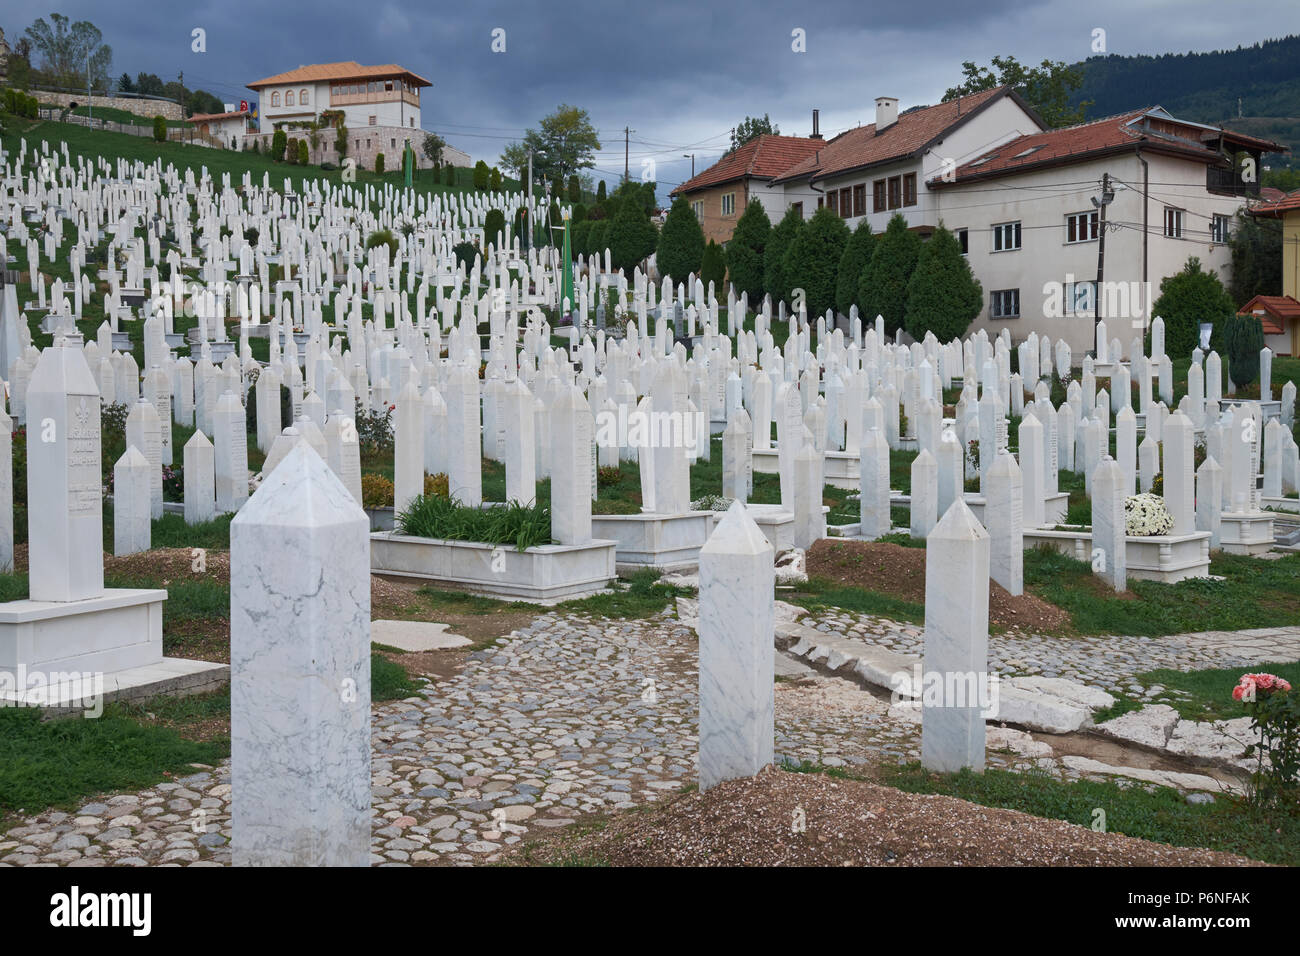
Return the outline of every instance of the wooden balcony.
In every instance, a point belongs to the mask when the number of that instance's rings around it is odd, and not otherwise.
[[[330,108],[354,105],[404,102],[418,108],[420,104],[418,93],[396,90],[389,91],[381,91],[350,94],[330,94]]]

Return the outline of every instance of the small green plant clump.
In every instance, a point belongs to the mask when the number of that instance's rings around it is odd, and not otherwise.
[[[448,540],[479,542],[489,544],[514,544],[518,551],[551,542],[551,525],[549,509],[539,506],[528,507],[515,502],[504,505],[481,508],[465,505],[453,497],[437,495],[423,495],[413,500],[407,509],[396,516],[395,524],[401,535]]]

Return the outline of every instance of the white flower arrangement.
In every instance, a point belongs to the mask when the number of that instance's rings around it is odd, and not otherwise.
[[[1161,496],[1147,493],[1127,497],[1125,501],[1125,533],[1130,536],[1159,536],[1168,534],[1173,527],[1174,522]]]
[[[729,509],[735,499],[719,495],[706,495],[691,502],[691,511],[708,511],[721,512]]]

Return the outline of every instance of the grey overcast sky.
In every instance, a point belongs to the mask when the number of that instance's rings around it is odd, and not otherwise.
[[[1106,52],[1124,54],[1207,51],[1300,33],[1300,4],[1292,0],[982,0],[926,0],[910,3],[851,0],[663,0],[628,3],[615,0],[405,3],[388,0],[210,0],[188,4],[157,0],[62,0],[58,3],[0,0],[0,24],[11,43],[33,21],[51,10],[96,23],[113,49],[113,76],[146,71],[171,79],[183,70],[187,87],[207,89],[228,102],[251,96],[245,83],[306,64],[346,60],[370,64],[395,62],[434,82],[422,95],[422,122],[473,157],[495,163],[503,146],[563,101],[587,109],[602,138],[597,174],[612,179],[623,171],[623,127],[631,126],[630,164],[638,177],[644,160],[653,160],[657,181],[670,188],[689,176],[692,151],[699,170],[726,148],[728,129],[747,115],[768,113],[784,134],[808,135],[813,107],[819,108],[824,135],[873,120],[875,96],[897,96],[902,108],[936,102],[959,78],[961,62],[1008,54],[1034,64],[1045,58],[1073,62],[1091,55],[1094,29],[1104,29]],[[206,53],[192,52],[191,30],[206,30]],[[504,30],[505,52],[492,52],[493,30]],[[793,51],[795,30],[804,30],[806,52]]]

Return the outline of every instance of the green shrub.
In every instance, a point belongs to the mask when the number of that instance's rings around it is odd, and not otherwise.
[[[658,233],[641,203],[630,201],[621,202],[618,212],[610,225],[607,240],[613,267],[630,276],[633,269],[654,252],[658,239]]]
[[[383,151],[376,154],[374,166],[374,173],[381,175],[385,172],[385,157]]]
[[[577,174],[571,174],[568,180],[568,186],[567,193],[569,202],[575,204],[580,203],[582,199],[581,183]]]
[[[341,124],[337,128],[335,140],[335,149],[341,161],[347,154],[348,136],[348,131],[345,125]]]
[[[886,334],[893,336],[904,324],[908,286],[919,257],[922,242],[916,234],[910,231],[903,216],[897,213],[890,220],[884,233],[876,243],[870,260],[859,278],[859,307],[863,312],[864,322],[872,322],[877,314],[884,317]]]
[[[363,473],[361,480],[362,498],[363,508],[374,509],[394,506],[394,484],[383,475],[376,473]]]
[[[309,146],[307,140],[300,140],[298,143],[298,164],[305,166],[309,164],[310,160]]]
[[[273,134],[271,149],[272,159],[276,162],[280,162],[284,161],[288,141],[287,134],[283,129],[276,129]]]
[[[865,216],[854,231],[845,248],[837,272],[835,305],[838,312],[847,316],[853,305],[857,304],[861,314],[862,308],[859,298],[859,280],[864,269],[870,260],[876,239]],[[866,317],[862,316],[865,325]]]
[[[453,252],[459,264],[463,266],[467,274],[473,268],[474,262],[479,252],[478,248],[471,242],[464,241],[453,246]]]
[[[764,278],[764,253],[772,228],[761,201],[751,200],[740,217],[726,250],[726,264],[731,283],[737,294],[748,293],[751,307],[757,308],[765,291]]]
[[[608,245],[609,232],[611,224],[609,220],[597,220],[588,234],[586,253],[589,259],[599,255],[603,258],[604,252]]]
[[[1215,325],[1215,331],[1212,335],[1211,347],[1217,349],[1224,319],[1236,312],[1233,302],[1216,273],[1203,271],[1198,257],[1190,257],[1181,271],[1162,280],[1160,286],[1160,294],[1152,307],[1152,315],[1162,317],[1165,325],[1165,352],[1175,359],[1188,357],[1199,344],[1199,326],[1206,321]]]
[[[710,282],[713,283],[715,293],[718,297],[723,295],[723,285],[725,277],[725,254],[721,246],[715,240],[709,240],[703,254],[699,277],[707,293]]]
[[[156,114],[153,121],[153,137],[156,142],[164,142],[167,137],[167,129],[165,117]]]
[[[586,255],[591,231],[596,224],[593,220],[582,220],[571,226],[571,235],[570,242],[572,258],[576,261],[580,255]]]
[[[488,211],[485,217],[484,224],[485,242],[490,243],[500,249],[503,241],[502,234],[505,229],[505,216],[501,210],[493,208]]]
[[[816,211],[805,227],[798,231],[785,254],[783,268],[792,291],[795,287],[803,289],[808,317],[813,320],[835,306],[838,266],[850,238],[850,231],[842,218],[826,206]]]
[[[476,191],[484,191],[488,189],[490,176],[489,168],[483,160],[479,160],[475,165],[473,172],[473,184]]]
[[[656,261],[660,274],[671,278],[674,286],[685,282],[690,274],[699,272],[704,254],[705,241],[702,228],[688,200],[683,196],[679,196],[673,201],[658,239]]]
[[[764,250],[764,290],[771,296],[775,311],[776,304],[781,301],[789,302],[790,288],[786,283],[784,260],[786,251],[804,226],[804,222],[801,210],[792,206],[787,211],[779,223],[770,231]]]
[[[1252,382],[1259,377],[1259,352],[1264,346],[1264,328],[1257,315],[1230,315],[1223,322],[1223,343],[1228,349],[1228,371],[1234,384],[1239,388]]]
[[[490,178],[490,187],[492,191],[501,191],[503,184],[503,178],[500,170],[495,167],[491,169]]]
[[[923,244],[907,288],[905,329],[918,342],[923,340],[927,332],[932,332],[941,344],[961,338],[982,309],[983,297],[982,286],[974,276],[954,234],[941,225],[928,241]]]
[[[412,501],[407,509],[396,516],[395,525],[400,534],[411,536],[447,540],[470,541],[492,544],[513,544],[520,552],[534,546],[549,543],[551,539],[550,511],[542,506],[526,507],[516,502],[482,508],[463,505],[456,498],[437,495],[421,495]]]
[[[457,181],[456,167],[449,163],[443,168],[444,180],[445,186],[455,186]]]
[[[383,229],[372,232],[367,238],[365,246],[367,250],[374,248],[380,245],[388,245],[390,252],[390,262],[395,261],[399,248],[399,242],[390,229]]]

